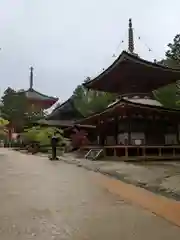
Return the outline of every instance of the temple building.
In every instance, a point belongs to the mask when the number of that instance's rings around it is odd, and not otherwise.
[[[83,85],[89,89],[113,93],[116,93],[118,97],[116,101],[110,105],[102,112],[88,117],[79,122],[79,124],[87,124],[96,126],[94,139],[89,146],[83,146],[88,149],[101,148],[106,156],[118,156],[127,159],[135,157],[150,158],[155,156],[157,158],[175,158],[180,156],[180,111],[166,108],[159,101],[155,100],[152,92],[161,87],[180,80],[180,70],[169,68],[162,65],[144,60],[134,53],[133,31],[131,19],[129,21],[129,44],[128,51],[123,51],[113,64],[105,70],[98,76]]]
[[[73,98],[74,97],[70,97],[69,99],[56,107],[46,118],[46,119],[41,120],[38,122],[42,125],[53,126],[64,128],[73,126],[75,122],[85,117],[80,113],[80,112],[75,105]]]

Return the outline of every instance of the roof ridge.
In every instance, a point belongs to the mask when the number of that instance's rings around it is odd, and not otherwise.
[[[97,116],[100,116],[105,113],[109,111],[109,109],[111,109],[116,108],[121,102],[122,104],[123,105],[127,104],[133,106],[137,106],[135,107],[139,106],[143,108],[154,109],[166,111],[174,113],[179,113],[180,115],[180,110],[176,109],[167,108],[163,106],[156,106],[145,104],[138,103],[132,102],[129,101],[123,98],[122,98],[113,105],[108,107],[103,111],[102,112],[93,114],[89,116],[88,117],[78,121],[75,123],[80,123],[82,122],[90,119]]]
[[[30,88],[24,92],[34,92],[42,96],[47,97],[54,99],[59,99],[56,97],[50,96],[42,93],[32,88],[31,90]]]
[[[116,68],[117,65],[121,63],[125,60],[134,61],[132,62],[137,63],[146,66],[158,69],[164,71],[170,71],[175,74],[180,74],[180,69],[167,67],[168,66],[161,65],[154,62],[149,61],[139,57],[133,54],[129,53],[126,51],[122,51],[121,53],[115,61],[110,65],[105,70],[95,77],[89,81],[88,82],[84,82],[83,85],[84,86],[88,88],[91,88],[91,84],[95,83],[97,81],[102,79],[100,78],[102,78],[112,70]]]

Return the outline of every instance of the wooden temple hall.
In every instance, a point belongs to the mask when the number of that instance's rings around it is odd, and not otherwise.
[[[156,89],[169,84],[174,83],[180,79],[180,71],[176,69],[172,69],[162,65],[144,60],[134,53],[133,32],[131,20],[129,21],[129,48],[127,52],[123,51],[113,64],[94,79],[84,84],[89,89],[113,93],[118,96],[116,101],[110,105],[102,112],[88,117],[80,121],[80,124],[84,124],[95,125],[94,135],[90,135],[91,144],[82,148],[89,149],[98,148],[103,149],[105,156],[115,156],[124,157],[128,159],[133,157],[146,158],[168,158],[172,159],[180,156],[180,111],[166,108],[159,102],[154,99],[152,92]]]

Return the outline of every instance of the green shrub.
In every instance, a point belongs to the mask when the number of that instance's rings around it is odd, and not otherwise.
[[[43,147],[44,145],[50,146],[51,137],[55,134],[53,133],[56,132],[59,139],[59,145],[62,145],[64,143],[64,139],[62,135],[62,130],[57,128],[51,127],[31,127],[33,128],[26,129],[24,133],[21,134],[21,136],[24,140],[25,142],[30,143],[35,142],[39,143],[39,145]]]

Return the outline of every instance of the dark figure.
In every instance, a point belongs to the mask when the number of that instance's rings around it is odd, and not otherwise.
[[[51,160],[57,160],[58,159],[56,153],[56,151],[59,139],[58,138],[55,132],[54,134],[51,138],[51,142],[52,152],[52,156]]]

